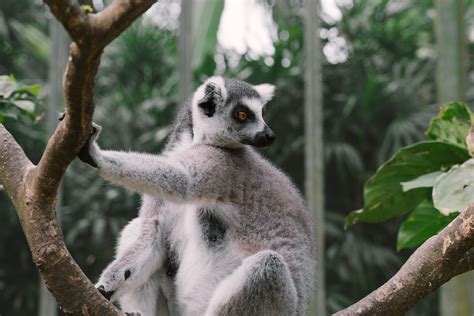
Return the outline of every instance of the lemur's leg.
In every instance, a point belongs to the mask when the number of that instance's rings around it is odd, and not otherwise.
[[[150,316],[155,316],[157,313],[157,307],[159,296],[158,282],[158,278],[155,276],[149,279],[146,283],[131,291],[121,296],[118,300],[122,311],[131,315]]]
[[[112,151],[101,150],[95,141],[100,133],[100,127],[94,124],[94,130],[88,142],[79,154],[79,158],[83,161],[93,166],[98,168],[102,177],[114,183],[134,191],[174,201],[180,201],[184,199],[186,195],[189,183],[189,174],[181,164],[161,156],[147,154]]]
[[[259,252],[243,260],[242,264],[230,275],[221,282],[216,289],[205,312],[205,316],[244,315],[274,316],[277,315],[287,316],[296,315],[297,299],[296,290],[286,263],[281,255],[276,252],[267,250]]]
[[[131,221],[123,230],[120,239],[116,259],[111,263],[107,267],[102,273],[99,280],[96,285],[99,291],[108,299],[115,300],[127,293],[131,293],[148,282],[153,275],[163,263],[166,255],[163,247],[161,231],[161,226],[156,218],[148,218],[138,217]]]

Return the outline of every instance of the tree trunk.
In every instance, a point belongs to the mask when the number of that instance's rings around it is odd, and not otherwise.
[[[305,1],[304,16],[305,30],[304,40],[305,66],[305,160],[305,189],[308,206],[313,213],[315,232],[317,265],[316,270],[316,276],[315,293],[310,306],[310,315],[326,315],[325,279],[324,268],[324,165],[323,142],[323,127],[322,70],[321,72],[322,59],[321,44],[319,34],[320,21],[319,12],[319,1]]]
[[[193,90],[192,71],[192,49],[193,45],[192,30],[193,20],[192,22],[193,2],[190,0],[182,0],[181,7],[178,43],[178,82],[179,104],[184,104],[191,94]]]
[[[438,102],[441,104],[450,101],[457,100],[464,101],[466,87],[467,51],[464,15],[465,9],[465,4],[464,0],[436,0],[436,7],[437,14],[436,25],[437,54],[438,56],[437,65],[437,82]],[[440,296],[440,311],[442,316],[470,315],[474,315],[474,272],[472,271],[454,278],[449,282],[441,287]]]

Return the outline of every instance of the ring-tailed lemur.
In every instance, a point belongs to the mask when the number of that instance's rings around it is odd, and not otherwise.
[[[163,153],[158,155],[100,150],[96,142],[100,129],[96,126],[89,141],[80,154],[81,159],[98,168],[101,176],[109,181],[143,194],[143,201],[138,217],[131,221],[122,231],[115,259],[103,272],[96,286],[107,298],[118,301],[125,312],[140,311],[142,315],[305,315],[313,283],[314,260],[311,217],[299,192],[287,177],[248,145],[262,147],[272,143],[275,137],[262,118],[263,106],[273,97],[274,87],[267,84],[254,86],[241,81],[212,77],[200,86],[178,116],[174,130]]]

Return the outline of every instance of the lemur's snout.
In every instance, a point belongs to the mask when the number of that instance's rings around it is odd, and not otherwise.
[[[255,136],[254,140],[253,145],[257,147],[264,147],[269,145],[272,144],[276,137],[275,133],[267,126],[266,126],[263,131],[257,133]]]

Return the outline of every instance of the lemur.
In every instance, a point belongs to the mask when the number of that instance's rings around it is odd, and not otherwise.
[[[263,119],[262,112],[266,104],[274,95],[274,86],[268,84],[252,85],[243,81],[211,77],[200,86],[178,114],[174,129],[162,154],[158,155],[103,150],[95,143],[101,129],[96,124],[88,142],[79,156],[84,161],[97,168],[103,179],[143,194],[139,216],[131,221],[121,232],[115,259],[102,273],[96,287],[107,299],[118,300],[124,312],[140,312],[142,316],[157,315],[286,315],[306,315],[313,282],[315,265],[311,216],[301,195],[289,178],[251,147],[269,146],[276,137]]]

